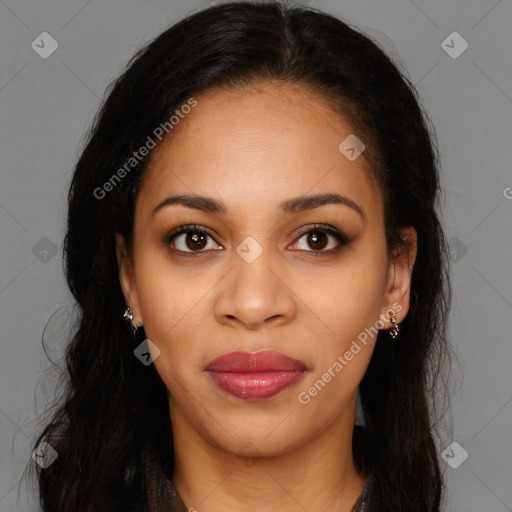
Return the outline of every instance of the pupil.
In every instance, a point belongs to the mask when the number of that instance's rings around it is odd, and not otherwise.
[[[309,238],[313,245],[316,245],[315,250],[323,249],[325,246],[325,244],[322,244],[320,239],[322,238],[321,234],[325,239],[325,234],[321,232],[311,232]]]
[[[191,249],[201,249],[203,248],[205,244],[204,244],[206,237],[204,233],[200,233],[196,232],[190,236],[190,239],[192,239],[192,243],[188,244],[189,236],[187,236],[187,246]]]

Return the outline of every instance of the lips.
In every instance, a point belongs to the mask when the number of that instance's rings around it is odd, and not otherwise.
[[[259,400],[269,398],[285,390],[302,378],[307,370],[307,366],[302,362],[280,353],[272,351],[254,352],[234,352],[223,355],[211,361],[205,369],[219,388],[238,398],[246,400]]]

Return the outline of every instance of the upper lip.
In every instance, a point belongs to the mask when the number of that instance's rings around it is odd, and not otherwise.
[[[301,361],[278,352],[267,350],[268,351],[254,352],[238,351],[224,354],[211,361],[206,368],[206,371],[221,371],[241,373],[246,373],[272,371],[303,371],[307,369],[306,365]]]

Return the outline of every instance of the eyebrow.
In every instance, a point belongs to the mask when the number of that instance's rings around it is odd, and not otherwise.
[[[345,196],[335,193],[326,193],[314,195],[304,195],[288,199],[279,204],[283,213],[288,214],[300,212],[331,204],[337,204],[349,207],[365,218],[364,211],[357,203]],[[224,203],[209,197],[198,195],[174,195],[168,197],[162,201],[153,209],[152,214],[170,205],[179,204],[208,213],[218,213],[227,214],[228,210]]]

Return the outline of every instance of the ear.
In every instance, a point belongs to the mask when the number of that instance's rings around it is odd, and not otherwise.
[[[411,280],[413,268],[416,259],[417,249],[417,231],[412,227],[408,227],[401,230],[401,238],[405,241],[404,245],[394,250],[389,265],[386,296],[381,313],[381,318],[385,318],[389,323],[389,327],[392,327],[389,317],[389,310],[395,311],[398,323],[402,322],[409,310]]]
[[[119,233],[115,232],[116,246],[116,254],[118,265],[118,275],[120,283],[126,303],[132,310],[134,317],[132,321],[133,326],[134,325],[142,326],[143,322],[141,317],[133,267],[131,259],[126,248],[124,237]]]

